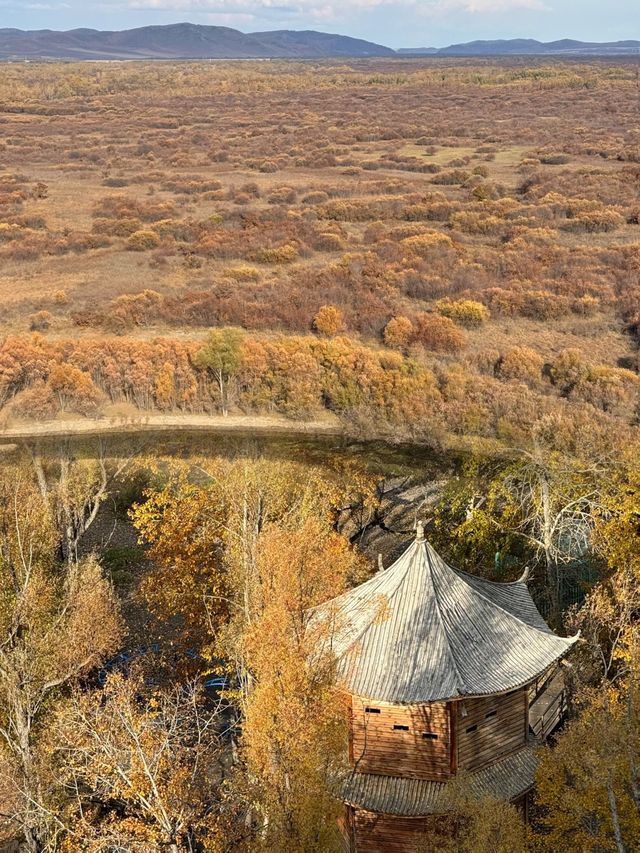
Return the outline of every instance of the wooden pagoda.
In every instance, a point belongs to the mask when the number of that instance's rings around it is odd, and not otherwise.
[[[420,524],[415,540],[392,566],[320,608],[334,620],[334,645],[350,705],[350,762],[352,770],[344,791],[346,813],[344,826],[347,849],[359,853],[409,853],[425,835],[434,832],[447,810],[447,789],[456,774],[463,772],[470,788],[479,793],[487,793],[526,806],[526,795],[532,788],[536,764],[535,743],[530,726],[530,691],[563,657],[578,639],[555,636],[539,613],[523,580],[511,583],[496,583],[458,571],[446,565],[426,541]]]

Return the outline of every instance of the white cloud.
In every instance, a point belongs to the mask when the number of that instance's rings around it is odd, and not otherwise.
[[[70,4],[66,2],[21,2],[21,0],[0,0],[0,9],[16,9],[20,11],[57,11],[69,9],[71,8]]]
[[[385,8],[394,14],[404,11],[408,15],[419,15],[423,19],[430,16],[441,18],[456,13],[492,14],[521,10],[547,11],[550,7],[542,0],[118,0],[117,5],[131,11],[162,12],[187,15],[191,13],[197,14],[217,23],[249,23],[258,19],[288,21],[294,26],[297,19],[303,19],[330,22],[335,26],[351,14],[356,14],[379,8]]]
[[[357,12],[382,6],[393,7],[415,8],[419,6],[418,0],[343,0],[336,2],[321,0],[126,0],[125,7],[131,11],[145,11],[184,13],[199,13],[218,20],[253,20],[257,18],[268,18],[291,19],[306,17],[318,20],[338,20],[350,12]]]
[[[538,11],[550,11],[550,7],[542,0],[440,0],[434,5],[438,8],[444,11],[453,11],[458,10],[467,11],[473,13],[496,13],[513,11],[518,9]]]
[[[127,7],[134,10],[148,9],[155,10],[185,10],[215,13],[224,13],[244,11],[267,11],[277,13],[302,14],[315,13],[323,15],[329,10],[339,9],[343,11],[365,9],[383,5],[394,6],[415,6],[415,0],[344,0],[340,3],[324,3],[317,0],[294,0],[294,2],[282,2],[282,0],[129,0]]]
[[[337,16],[378,7],[401,8],[424,14],[461,11],[476,13],[498,13],[521,9],[545,11],[550,7],[542,0],[342,0],[338,2],[322,0],[128,0],[123,5],[132,10],[177,11],[188,11],[213,14],[259,14],[310,15],[321,17]]]

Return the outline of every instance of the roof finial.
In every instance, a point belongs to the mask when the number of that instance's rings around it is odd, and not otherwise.
[[[424,541],[425,537],[424,532],[424,525],[422,521],[417,521],[416,526],[416,541],[420,542]]]

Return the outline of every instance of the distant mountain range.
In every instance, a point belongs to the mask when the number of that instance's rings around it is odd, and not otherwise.
[[[72,60],[195,59],[268,59],[272,58],[307,59],[360,57],[429,56],[602,55],[606,56],[640,54],[640,41],[624,41],[605,43],[590,43],[566,39],[547,43],[526,39],[477,41],[440,48],[415,48],[395,50],[365,40],[314,31],[281,31],[245,33],[230,28],[183,23],[171,25],[146,27],[121,31],[101,31],[89,29],[79,29],[63,32],[49,30],[25,31],[10,28],[0,29],[0,60],[38,60],[57,59]]]
[[[0,59],[62,59],[85,60],[161,59],[261,59],[276,58],[307,59],[333,57],[395,56],[395,50],[355,38],[312,31],[280,31],[246,34],[231,28],[183,23],[174,25],[152,26],[116,32],[79,29],[63,32],[47,30],[25,31],[14,29],[0,29]]]
[[[602,56],[640,54],[640,41],[635,40],[595,43],[566,39],[550,42],[542,42],[532,39],[512,39],[510,40],[496,40],[474,41],[441,48],[411,48],[398,50],[397,54],[405,56],[501,56],[532,55],[547,56],[555,55]]]

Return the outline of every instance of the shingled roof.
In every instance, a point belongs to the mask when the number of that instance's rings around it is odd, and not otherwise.
[[[450,808],[450,782],[442,782],[353,772],[344,787],[342,797],[350,804],[362,809],[380,814],[408,816],[422,816],[430,814],[442,814]],[[470,792],[477,797],[490,796],[510,802],[525,793],[533,787],[537,762],[536,747],[527,746],[505,757],[488,767],[470,774],[466,780]]]
[[[334,620],[333,646],[346,687],[352,693],[370,699],[401,704],[411,704],[509,692],[532,681],[568,652],[578,638],[560,638],[550,630],[539,613],[523,580],[512,583],[496,583],[450,568],[425,540],[420,527],[416,539],[393,565],[323,606],[319,611]]]

